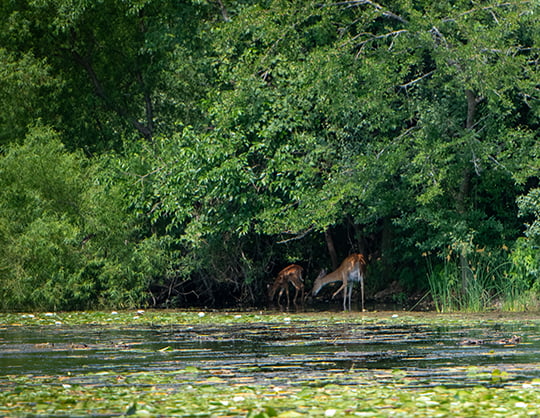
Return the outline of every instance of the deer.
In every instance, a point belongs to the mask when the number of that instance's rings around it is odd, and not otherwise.
[[[311,295],[316,296],[324,285],[335,282],[340,282],[342,283],[338,290],[331,296],[334,298],[343,290],[343,311],[351,310],[351,302],[352,290],[354,282],[360,282],[361,286],[361,301],[362,313],[364,310],[364,279],[366,272],[366,262],[363,254],[351,254],[342,263],[339,268],[327,275],[324,269],[315,280]]]
[[[280,300],[284,292],[285,292],[287,299],[287,310],[290,304],[289,291],[289,283],[292,284],[296,291],[293,301],[296,306],[299,293],[301,293],[301,301],[303,304],[304,298],[304,284],[302,275],[304,270],[300,265],[293,264],[286,267],[279,272],[272,285],[268,287],[268,296],[270,301],[273,301],[275,295],[279,288],[279,291],[277,300],[280,307]]]

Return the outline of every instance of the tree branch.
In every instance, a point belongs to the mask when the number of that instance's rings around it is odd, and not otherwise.
[[[74,44],[77,38],[76,32],[72,28],[71,35],[72,44],[70,48],[64,48],[64,50],[71,54],[75,62],[83,68],[87,74],[94,89],[96,96],[102,100],[108,108],[127,121],[144,137],[149,140],[152,140],[153,128],[153,123],[151,118],[150,120],[149,126],[146,126],[134,118],[129,116],[127,110],[121,107],[114,105],[113,102],[107,94],[94,69],[90,59],[78,53],[75,48]],[[145,96],[147,113],[147,117],[152,115],[152,109],[149,95],[145,91]]]
[[[449,17],[442,20],[444,22],[452,22],[461,17],[480,11],[487,11],[491,14],[497,24],[500,23],[493,12],[494,9],[510,6],[517,4],[528,4],[532,2],[529,0],[522,0],[524,1],[510,2],[506,2],[484,7],[474,8],[466,11],[459,14],[455,17],[451,18]]]
[[[104,102],[107,107],[129,122],[136,130],[148,140],[152,140],[152,131],[151,127],[146,126],[134,118],[131,117],[126,110],[113,104],[112,101],[106,93],[89,60],[81,55],[73,49],[71,52],[74,59],[86,72],[89,77],[94,89],[95,94]],[[147,102],[147,106],[149,103],[149,96],[145,95]]]
[[[309,234],[314,228],[314,226],[312,226],[307,229],[307,230],[300,234],[295,236],[295,237],[280,241],[277,242],[277,244],[284,244],[292,241],[299,240],[303,238]]]
[[[222,15],[223,19],[225,22],[229,22],[231,20],[229,16],[226,8],[222,0],[217,0],[216,2],[218,5]]]
[[[408,23],[408,21],[400,16],[386,9],[381,5],[370,0],[352,0],[348,1],[337,2],[330,5],[344,5],[348,7],[356,7],[362,5],[367,4],[373,7],[378,11],[384,16],[397,20],[403,23]]]
[[[406,89],[412,85],[413,85],[430,76],[436,71],[434,70],[431,71],[409,82],[399,86],[402,87],[400,88]]]
[[[364,35],[371,35],[370,38],[358,43],[357,45],[361,47],[356,55],[356,58],[358,58],[363,50],[365,45],[373,41],[390,37],[394,37],[399,35],[403,33],[407,33],[409,31],[405,29],[401,29],[384,34],[380,35],[375,35],[368,33],[363,33],[359,34],[354,37],[349,41],[342,45],[352,42],[360,37]]]

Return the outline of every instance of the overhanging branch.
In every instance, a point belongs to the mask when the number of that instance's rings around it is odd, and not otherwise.
[[[351,0],[349,1],[345,1],[333,3],[332,5],[343,5],[349,7],[355,7],[366,4],[371,6],[381,13],[383,16],[391,18],[396,20],[402,23],[408,23],[408,21],[400,16],[386,9],[381,5],[377,3],[370,0]]]
[[[302,239],[310,233],[314,228],[313,224],[311,227],[310,227],[305,231],[291,238],[277,242],[277,244],[284,244],[293,241]]]

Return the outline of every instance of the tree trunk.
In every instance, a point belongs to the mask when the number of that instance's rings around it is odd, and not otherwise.
[[[336,270],[339,266],[339,264],[334,244],[333,238],[328,228],[325,232],[325,237],[329,253],[331,258],[332,266],[333,270]]]
[[[468,162],[466,162],[462,173],[461,182],[457,195],[456,204],[456,208],[459,215],[464,216],[467,211],[467,204],[470,194],[471,180],[473,172],[472,167]],[[461,243],[461,246],[459,255],[460,261],[461,283],[462,293],[466,294],[472,277],[472,273],[469,267],[467,243]],[[476,111],[476,106],[478,102],[478,98],[472,90],[467,89],[465,92],[467,100],[467,114],[465,126],[466,130],[471,131],[474,127],[474,122]]]
[[[383,220],[382,230],[381,247],[382,273],[382,277],[381,279],[382,283],[392,283],[396,278],[395,272],[392,268],[392,261],[393,239],[394,233],[392,221],[389,217],[384,217]]]

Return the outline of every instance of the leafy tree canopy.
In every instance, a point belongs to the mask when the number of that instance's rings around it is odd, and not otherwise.
[[[327,247],[334,262],[355,250],[371,255],[372,292],[395,278],[416,289],[425,286],[423,254],[435,254],[458,265],[464,290],[472,278],[470,260],[482,248],[516,248],[511,262],[528,257],[537,239],[539,144],[539,5],[533,1],[433,2],[349,0],[344,2],[187,0],[173,3],[160,0],[124,1],[30,0],[2,3],[0,10],[0,92],[6,99],[0,113],[5,212],[2,223],[3,237],[17,236],[16,252],[28,244],[34,232],[45,243],[52,234],[64,247],[45,270],[39,280],[76,281],[87,286],[82,301],[100,295],[121,304],[180,304],[194,301],[218,305],[227,300],[260,302],[267,278],[287,262],[303,262],[309,275],[326,264]],[[16,278],[27,268],[4,250],[2,265]],[[48,175],[16,177],[18,170],[42,164]],[[25,289],[20,303],[34,303]],[[526,266],[528,278],[539,263]],[[61,295],[67,307],[75,296]],[[42,189],[51,193],[47,199],[40,198]]]

